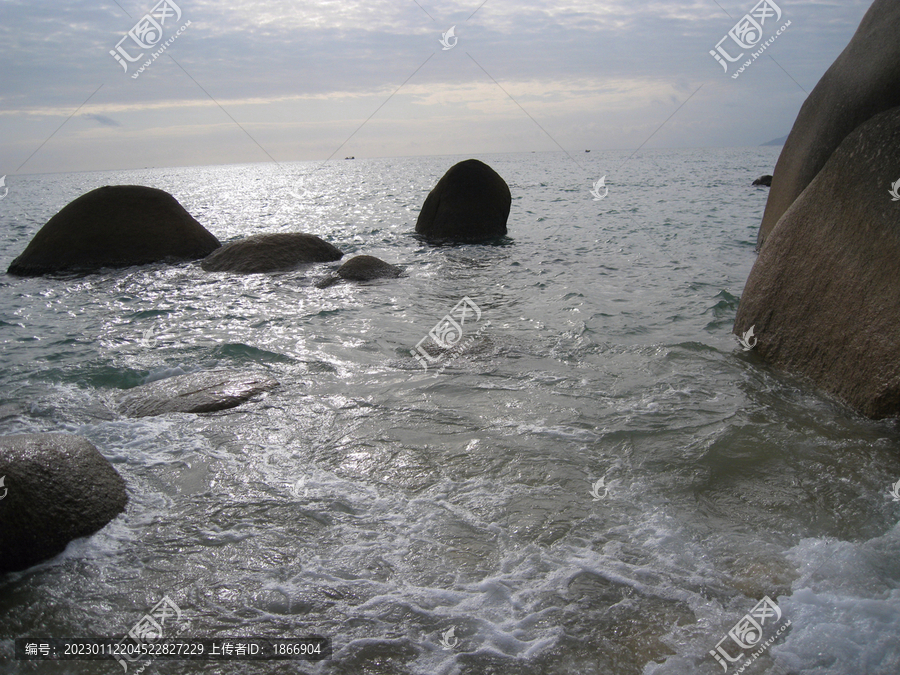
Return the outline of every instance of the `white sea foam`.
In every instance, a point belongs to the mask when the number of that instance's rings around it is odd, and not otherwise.
[[[869,675],[894,675],[900,672],[900,522],[882,536],[860,543],[805,539],[786,554],[798,562],[805,574],[794,586],[792,594],[777,599],[783,611],[792,621],[792,629],[784,641],[771,647],[779,663],[795,671],[817,675],[844,675],[848,673],[865,673]]]

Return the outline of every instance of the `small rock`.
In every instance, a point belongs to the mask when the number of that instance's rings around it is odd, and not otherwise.
[[[124,414],[131,417],[151,416],[174,412],[195,413],[211,412],[236,407],[253,396],[278,385],[277,381],[262,374],[221,370],[185,374],[160,380],[133,388],[120,399],[118,409]]]
[[[343,253],[333,245],[314,235],[302,233],[276,233],[255,235],[226,244],[201,261],[201,267],[207,271],[221,271],[239,273],[260,273],[286,271],[293,269],[302,264],[335,261],[343,258]]]
[[[331,276],[319,282],[316,287],[326,288],[342,280],[355,281],[369,281],[382,278],[395,278],[401,276],[403,272],[401,268],[385,262],[373,256],[365,255],[358,255],[343,263],[336,272],[336,276]]]

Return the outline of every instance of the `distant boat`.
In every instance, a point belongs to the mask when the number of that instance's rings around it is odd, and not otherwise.
[[[351,160],[355,159],[355,156],[349,156],[344,158],[346,159],[344,160]]]
[[[587,153],[591,152],[591,150],[587,149],[584,151]]]

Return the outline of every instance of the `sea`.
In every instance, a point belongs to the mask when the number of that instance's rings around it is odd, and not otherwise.
[[[258,233],[305,232],[320,236],[350,255],[371,254],[406,270],[401,278],[316,288],[340,263],[318,264],[279,274],[206,273],[195,263],[150,265],[59,277],[0,277],[0,434],[64,432],[87,438],[127,482],[127,509],[100,531],[28,570],[0,576],[0,673],[84,674],[124,672],[117,661],[39,661],[14,659],[13,639],[123,637],[163,602],[179,611],[160,627],[167,638],[330,638],[328,660],[204,661],[145,659],[125,663],[127,673],[474,675],[679,675],[714,674],[896,675],[900,670],[900,432],[897,422],[867,420],[801,378],[772,368],[731,334],[733,321],[751,267],[768,190],[750,183],[773,169],[781,148],[754,148],[522,153],[478,155],[508,182],[513,198],[506,239],[490,245],[431,246],[413,233],[417,214],[428,192],[448,168],[471,155],[342,160],[10,176],[0,207],[0,268],[5,269],[49,218],[79,195],[104,185],[135,184],[165,189],[223,243]],[[175,375],[215,369],[264,372],[280,386],[230,411],[130,419],[117,412],[116,400],[132,387]]]

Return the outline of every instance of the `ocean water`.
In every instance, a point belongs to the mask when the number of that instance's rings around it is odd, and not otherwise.
[[[774,167],[780,147],[617,152],[482,155],[509,183],[513,197],[508,239],[495,246],[430,247],[413,236],[416,215],[429,189],[460,156],[181,168],[11,177],[0,207],[0,265],[4,270],[46,220],[79,194],[106,184],[141,184],[166,189],[223,242],[255,233],[301,231],[319,235],[351,255],[365,252],[406,268],[404,278],[316,289],[336,263],[281,274],[240,276],[203,272],[196,264],[152,265],[63,278],[0,278],[0,434],[65,431],[89,438],[113,464],[128,484],[128,509],[104,529],[33,569],[0,577],[0,671],[7,673],[122,673],[117,663],[13,661],[12,637],[121,637],[164,596],[176,602],[192,637],[326,635],[334,641],[328,662],[152,662],[152,673],[675,674],[727,672],[709,653],[766,596],[791,624],[758,659],[726,640],[730,672],[836,675],[900,673],[900,505],[889,492],[900,476],[900,430],[894,421],[867,421],[799,379],[774,371],[730,335],[768,192],[749,183]],[[214,414],[126,419],[113,406],[125,389],[174,374],[214,368],[264,370],[280,387],[240,407]],[[465,326],[465,346],[424,371],[410,351],[466,296],[481,312]],[[604,174],[609,193],[598,202],[588,190]]]

